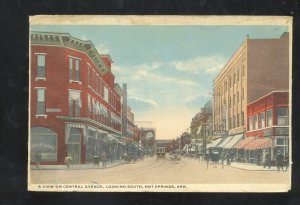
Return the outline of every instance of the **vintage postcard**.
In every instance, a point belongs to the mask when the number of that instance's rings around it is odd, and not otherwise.
[[[285,192],[291,189],[292,150],[291,137],[292,21],[292,17],[235,16],[34,16],[30,18],[29,62],[30,90],[29,98],[28,163],[28,190],[35,191],[130,192]]]

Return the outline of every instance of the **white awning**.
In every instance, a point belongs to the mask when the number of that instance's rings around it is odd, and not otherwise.
[[[234,136],[229,136],[221,142],[217,147],[224,148],[230,141],[233,137]]]
[[[201,132],[202,127],[201,125],[198,129],[196,134],[199,135]]]
[[[214,147],[216,146],[221,142],[222,138],[218,138],[220,139],[217,139],[208,144],[207,143],[207,148]]]
[[[108,133],[106,137],[109,141],[114,141],[118,142],[119,140],[110,134]]]
[[[229,149],[231,148],[241,140],[242,140],[243,136],[243,134],[238,134],[231,137],[233,138],[224,146],[224,148]]]

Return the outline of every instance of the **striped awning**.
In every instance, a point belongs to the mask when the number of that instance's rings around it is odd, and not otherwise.
[[[232,136],[232,139],[223,147],[226,149],[230,149],[231,148],[236,144],[243,138],[243,134],[239,134]]]
[[[255,140],[255,137],[246,137],[246,138],[240,141],[240,142],[233,146],[234,149],[244,149],[245,145],[246,146],[254,140]]]
[[[247,145],[246,145],[244,149],[249,150],[265,149],[268,148],[272,147],[272,137],[266,137],[264,138],[259,138],[255,140],[252,141],[252,142]]]
[[[229,136],[223,140],[217,147],[223,148],[232,140],[233,136]]]
[[[214,147],[216,146],[221,142],[222,138],[218,138],[220,139],[217,139],[213,141],[210,142],[212,143],[207,144],[207,148]]]

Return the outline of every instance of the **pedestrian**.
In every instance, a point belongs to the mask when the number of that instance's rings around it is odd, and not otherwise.
[[[289,158],[288,153],[284,158],[284,163],[283,161],[285,168],[286,172],[289,166]]]
[[[113,159],[114,155],[112,151],[109,153],[109,156],[111,164],[113,163]]]
[[[260,166],[261,161],[261,157],[259,152],[257,155],[257,166]]]
[[[106,167],[107,155],[105,151],[104,150],[101,154],[102,166],[102,167]]]
[[[233,159],[234,155],[233,150],[231,150],[230,155],[230,162],[233,162]]]
[[[229,152],[226,156],[227,161],[227,165],[231,165],[231,157]]]
[[[36,168],[40,169],[41,155],[40,151],[39,153],[38,151],[35,155],[35,160]]]
[[[265,155],[265,159],[264,168],[267,167],[270,169],[271,165],[271,157],[269,153],[267,152]]]
[[[70,154],[69,153],[67,157],[66,157],[64,162],[66,163],[68,169],[69,169],[72,162],[72,158]]]
[[[280,171],[281,168],[283,172],[283,163],[284,157],[281,151],[279,150],[278,149],[276,156],[276,162],[278,171]]]

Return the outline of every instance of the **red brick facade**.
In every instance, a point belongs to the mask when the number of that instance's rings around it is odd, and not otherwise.
[[[287,92],[277,92],[275,91],[251,103],[247,106],[247,133],[246,133],[248,137],[259,137],[268,136],[283,135],[275,131],[280,127],[288,127],[288,124],[283,126],[278,125],[277,108],[287,108],[288,110],[289,104],[288,105],[289,99],[289,93]],[[267,119],[266,114],[267,110],[272,110],[272,123],[269,125],[267,125]],[[252,120],[252,128],[250,131],[250,123],[249,121],[250,117],[255,117],[253,116],[257,115],[257,127],[254,126],[254,120]],[[261,112],[265,114],[263,126],[261,126],[261,115],[260,117]]]
[[[71,134],[73,128],[79,130],[81,134],[80,139],[80,148],[77,147],[78,152],[76,156],[79,161],[76,163],[86,163],[91,157],[87,160],[87,155],[98,154],[102,151],[105,151],[116,154],[119,150],[121,144],[116,143],[108,148],[99,144],[109,141],[120,142],[121,134],[121,97],[115,90],[114,76],[111,72],[111,65],[112,61],[108,55],[99,55],[90,41],[83,41],[74,38],[67,34],[45,33],[31,33],[31,54],[30,75],[31,79],[30,92],[30,127],[41,127],[48,128],[56,134],[56,159],[48,161],[46,156],[41,163],[54,164],[62,164],[70,149],[66,143],[70,138],[65,135]],[[44,89],[44,114],[37,114],[37,89]],[[45,73],[44,77],[38,77],[38,55],[43,55],[45,60],[44,67]],[[43,143],[37,143],[36,146],[41,145],[38,152],[43,152],[42,147],[52,147]],[[79,64],[79,79],[76,79],[76,69]],[[91,149],[93,153],[87,151],[89,145]],[[74,96],[80,96],[74,101]],[[70,69],[70,62],[72,62],[72,69]],[[37,138],[42,138],[36,133]],[[74,111],[78,109],[79,114]],[[93,132],[97,132],[91,137]],[[98,150],[96,154],[94,150]]]

